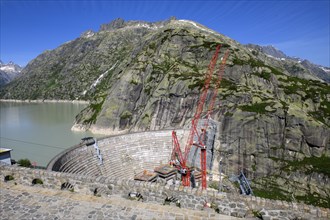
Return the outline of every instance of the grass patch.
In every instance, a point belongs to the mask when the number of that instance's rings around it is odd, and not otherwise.
[[[318,193],[314,192],[313,194],[310,193],[306,195],[302,196],[296,196],[295,198],[299,201],[301,201],[309,205],[319,206],[322,207],[326,208],[330,208],[330,198],[325,198],[321,197]]]
[[[120,119],[124,119],[122,120],[128,119],[132,117],[132,113],[126,110],[127,111],[125,111],[120,115]]]
[[[259,219],[262,219],[262,215],[261,215],[260,211],[254,210],[252,210],[252,212],[254,216],[255,217]]]
[[[268,112],[268,111],[265,110],[265,107],[271,104],[269,103],[257,103],[250,105],[245,105],[237,107],[239,108],[243,111],[250,112],[254,112],[260,114],[264,114]]]
[[[260,73],[256,72],[250,73],[253,75],[255,75],[268,81],[270,80],[271,74],[270,72],[266,72],[264,71]]]
[[[30,160],[25,158],[26,159],[21,159],[17,161],[19,162],[17,162],[20,166],[25,167],[31,167],[31,163]]]
[[[107,96],[103,96],[99,98],[101,98],[101,101],[95,103],[91,103],[89,106],[89,108],[93,111],[93,115],[88,119],[84,121],[84,123],[91,124],[96,122],[97,117],[101,111],[102,109],[103,103],[104,105],[105,97]],[[98,99],[97,97],[96,99]]]
[[[43,181],[41,179],[37,178],[33,180],[32,183],[33,185],[38,184],[42,185],[43,183]]]
[[[260,188],[254,187],[252,189],[255,196],[269,199],[278,200],[288,201],[288,202],[292,201],[292,199],[288,192],[280,188],[273,183],[264,178],[265,182],[263,182],[262,186],[264,187]]]
[[[308,112],[311,116],[321,122],[329,127],[330,127],[329,121],[330,117],[330,102],[326,100],[323,100],[320,105],[319,109],[316,111],[312,111]]]
[[[208,187],[214,189],[218,190],[219,188],[219,182],[215,181],[211,181],[208,183]]]
[[[229,80],[226,79],[222,79],[220,85],[220,89],[223,88],[228,89],[226,90],[236,91],[238,90],[237,85],[233,82]]]
[[[330,177],[330,168],[329,170],[330,164],[330,157],[328,157],[324,155],[320,156],[322,157],[305,157],[303,160],[299,161],[298,160],[292,161],[284,161],[288,164],[281,169],[288,172],[290,172],[299,170],[303,170],[306,174],[310,174],[314,172],[319,173],[321,173],[329,177]]]
[[[4,180],[5,182],[14,180],[14,177],[12,175],[8,175],[6,176],[5,176]]]
[[[138,80],[134,79],[131,79],[130,82],[130,84],[137,85],[139,84]]]
[[[266,67],[265,63],[264,62],[260,60],[254,59],[251,57],[247,60],[243,60],[239,59],[236,55],[233,60],[233,64],[236,65],[250,65],[252,67]]]

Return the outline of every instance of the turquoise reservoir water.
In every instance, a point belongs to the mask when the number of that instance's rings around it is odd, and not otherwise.
[[[17,160],[23,158],[28,158],[32,162],[36,162],[38,166],[46,166],[47,164],[52,158],[65,149],[79,143],[82,138],[88,136],[100,137],[94,135],[89,132],[74,132],[70,130],[74,122],[76,116],[82,109],[86,107],[86,104],[70,103],[27,103],[5,102],[0,102],[0,145],[1,147],[13,149],[11,153],[13,159]]]

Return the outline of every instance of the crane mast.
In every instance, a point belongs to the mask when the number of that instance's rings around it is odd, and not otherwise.
[[[182,175],[182,186],[190,186],[190,170],[187,166],[187,162],[189,153],[193,144],[201,149],[201,159],[202,181],[202,189],[206,189],[206,147],[204,141],[210,115],[213,110],[218,88],[220,87],[220,82],[221,82],[224,71],[226,60],[229,54],[229,50],[226,51],[219,69],[217,82],[212,96],[210,105],[207,112],[207,119],[202,129],[200,135],[197,129],[198,123],[200,119],[210,86],[214,70],[218,57],[221,46],[222,45],[218,45],[208,67],[208,70],[205,76],[205,80],[197,106],[196,111],[193,118],[187,142],[184,149],[184,153],[182,154],[179,142],[176,135],[175,131],[172,132],[173,147],[172,156],[172,164],[176,165],[180,171]],[[199,141],[196,143],[194,143],[194,139],[195,135]]]

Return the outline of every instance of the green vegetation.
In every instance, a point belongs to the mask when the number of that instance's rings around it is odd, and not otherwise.
[[[5,182],[14,180],[14,177],[12,175],[8,175],[6,176],[5,176],[4,180]]]
[[[223,78],[221,81],[220,87],[221,88],[219,89],[224,88],[231,91],[238,91],[237,84],[229,80]]]
[[[193,48],[191,49],[196,48],[197,48],[201,47],[206,48],[211,51],[217,49],[215,48],[219,45],[221,45],[222,49],[226,48],[230,48],[230,45],[226,43],[221,42],[209,41],[203,40],[203,43],[198,45],[194,45],[189,48]],[[202,36],[198,36],[200,35],[194,37],[198,38],[197,37],[205,39],[204,38],[206,37]]]
[[[271,74],[272,73],[268,72],[263,71],[262,73],[254,72],[250,74],[255,75],[268,81],[270,80]]]
[[[37,178],[33,180],[32,183],[33,185],[38,184],[42,185],[43,183],[43,181],[41,179]]]
[[[330,87],[328,84],[313,80],[309,80],[303,79],[296,77],[291,76],[287,76],[286,79],[280,78],[279,77],[279,81],[283,82],[279,85],[287,95],[294,94],[299,94],[299,91],[303,92],[307,95],[300,95],[303,102],[304,101],[310,99],[315,103],[320,103],[318,110],[308,112],[312,117],[326,125],[330,127],[329,121],[330,115],[330,103],[328,100],[328,94],[330,94]]]
[[[84,121],[84,123],[91,124],[96,122],[97,117],[102,109],[102,107],[106,97],[106,95],[103,96],[96,99],[97,100],[100,102],[91,103],[89,107],[93,112],[92,116],[88,119]]]
[[[233,186],[234,186],[238,189],[240,189],[240,185],[238,181],[234,181],[236,182],[233,182]]]
[[[265,107],[269,105],[271,105],[271,103],[254,103],[256,104],[248,105],[244,105],[237,107],[239,108],[243,111],[250,112],[255,112],[259,114],[264,114],[268,112],[268,111],[265,110]]]
[[[153,50],[157,49],[156,48],[156,42],[152,42],[149,44],[149,48]]]
[[[264,177],[257,180],[258,182],[251,187],[254,195],[259,197],[271,199],[276,200],[292,201],[292,198],[290,193],[289,192],[282,189],[275,183],[273,182],[271,177]],[[256,181],[254,181],[252,182],[256,183]],[[257,185],[260,187],[256,187],[256,185]]]
[[[286,76],[286,79],[280,78],[278,80],[284,83],[279,86],[282,87],[286,92],[286,94],[296,94],[298,90],[303,91],[307,94],[304,98],[305,100],[309,98],[313,100],[319,96],[324,96],[330,93],[330,87],[328,84],[320,82],[320,81],[304,79],[292,76]]]
[[[259,55],[259,51],[253,50],[252,49],[252,53],[254,56],[258,56]]]
[[[195,79],[192,84],[190,84],[189,83],[188,88],[192,90],[196,88],[198,88],[198,90],[201,90],[202,89],[204,85],[204,81],[203,80]]]
[[[31,163],[29,159],[19,159],[21,160],[17,160],[19,161],[17,162],[20,166],[25,167],[31,167]]]
[[[138,80],[134,79],[131,79],[130,84],[137,85],[138,85]]]
[[[264,62],[256,59],[254,59],[251,57],[250,56],[248,60],[243,60],[239,59],[236,55],[233,60],[233,64],[236,65],[250,65],[252,67],[268,67]]]
[[[324,198],[320,196],[321,195],[313,191],[313,194],[309,193],[307,195],[301,196],[296,196],[295,198],[299,201],[301,201],[309,205],[319,206],[321,207],[330,208],[330,198]]]
[[[247,62],[238,58],[236,55],[233,59],[233,64],[236,65],[240,65],[241,66],[247,64]]]
[[[250,57],[247,61],[239,59],[236,55],[233,60],[233,64],[236,65],[249,65],[252,67],[266,67],[270,69],[272,74],[279,75],[284,75],[282,72],[275,68],[271,66],[265,64],[263,61],[254,59]],[[269,74],[271,73],[251,73],[253,74],[263,78],[267,80],[269,80],[271,75]]]
[[[303,160],[299,161],[298,160],[292,161],[285,161],[286,165],[281,169],[288,172],[291,172],[299,170],[303,171],[307,174],[310,174],[314,172],[319,173],[321,173],[329,177],[330,177],[330,168],[329,170],[330,164],[330,157],[328,157],[324,155],[320,156],[322,157],[305,157]]]
[[[282,185],[277,185],[277,178],[283,179],[279,182],[286,180],[279,176],[273,175],[254,180],[253,192],[257,196],[265,198],[272,199],[290,201],[294,199],[303,202],[307,204],[312,205],[329,208],[330,206],[330,197],[323,197],[319,194],[311,190],[307,184],[308,189],[301,188],[305,194],[301,195],[301,194],[296,196],[290,192],[284,190]],[[283,165],[280,167],[281,172],[291,173],[298,171],[303,172],[307,175],[314,173],[318,173],[326,175],[328,178],[330,175],[330,157],[323,155],[320,157],[306,157],[302,160],[289,161],[277,158],[269,158]],[[290,181],[292,180],[287,180],[288,188],[297,187],[296,183]]]
[[[254,216],[255,217],[259,219],[262,219],[262,215],[261,215],[260,211],[254,210],[252,210],[252,212]]]
[[[164,74],[164,75],[168,74],[168,72],[177,66],[177,64],[176,60],[172,59],[171,58],[169,54],[165,54],[165,58],[164,61],[158,64],[153,63],[153,68],[154,70],[152,74],[157,74],[155,75]]]
[[[291,73],[295,73],[299,72],[304,71],[304,69],[295,64],[291,65],[285,65],[285,68]]]
[[[330,169],[329,171],[330,163],[330,157],[326,156],[327,155],[323,155],[320,157],[305,157],[304,159],[300,160],[295,160],[291,161],[273,157],[268,157],[271,159],[275,161],[276,162],[281,162],[282,164],[281,170],[286,172],[290,172],[301,171],[308,175],[309,174],[314,173],[312,172],[323,174],[329,177],[330,177]]]
[[[329,127],[330,127],[329,121],[330,117],[330,102],[326,100],[322,100],[324,101],[321,101],[319,109],[315,111],[312,111],[308,112],[310,115],[319,121],[323,123]]]
[[[214,209],[216,213],[220,213],[220,209],[219,208],[216,204],[217,203],[211,202],[210,207],[210,208]]]
[[[273,74],[278,75],[284,75],[282,72],[273,67],[266,65],[265,66],[269,68]]]
[[[144,89],[144,92],[148,95],[152,94],[151,93],[152,87],[150,85],[146,85]]]
[[[264,67],[267,65],[263,64],[265,63],[259,60],[254,59],[250,57],[249,61],[248,62],[249,65],[253,67]]]
[[[147,127],[148,126],[149,126],[151,119],[150,115],[147,113],[146,112],[142,118],[142,124]]]
[[[120,119],[124,119],[122,120],[128,119],[132,117],[132,113],[126,110],[127,111],[125,111],[120,115]]]
[[[219,188],[219,182],[215,181],[209,181],[208,184],[208,188],[210,188],[218,190]]]
[[[207,48],[211,50],[216,50],[214,49],[218,46],[217,45],[221,44],[222,49],[223,48],[227,48],[231,46],[230,45],[225,43],[210,41],[203,41],[203,45],[201,45],[205,48]]]
[[[233,113],[229,112],[226,112],[224,115],[228,117],[234,116],[233,115]]]
[[[254,171],[258,170],[256,168],[256,164],[254,164],[251,166],[253,171]]]

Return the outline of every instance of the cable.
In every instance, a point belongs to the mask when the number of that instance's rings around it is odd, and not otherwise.
[[[7,138],[3,137],[0,137],[0,139],[4,139],[12,141],[24,143],[36,145],[48,147],[53,148],[60,149],[64,150],[68,148],[54,146],[42,144],[31,142],[20,140]]]

